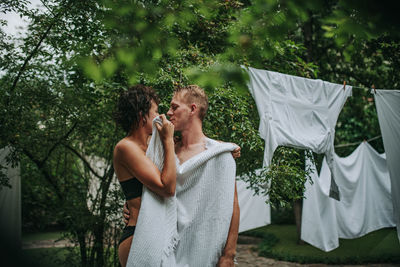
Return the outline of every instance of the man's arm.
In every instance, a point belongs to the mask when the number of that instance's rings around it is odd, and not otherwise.
[[[237,192],[236,181],[235,183],[235,190],[233,208],[233,212],[232,216],[228,235],[225,247],[223,253],[218,262],[217,266],[220,267],[230,266],[234,266],[234,258],[236,254],[236,250],[238,235],[240,216],[240,210],[238,201]]]

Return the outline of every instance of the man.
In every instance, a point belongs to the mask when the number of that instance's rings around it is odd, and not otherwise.
[[[214,188],[201,187],[205,192],[196,197],[190,190],[194,191],[199,190],[199,185],[193,186],[180,190],[179,180],[177,183],[177,191],[176,196],[181,212],[185,210],[185,206],[192,201],[192,206],[199,206],[194,209],[202,210],[197,212],[190,209],[179,216],[178,221],[178,226],[181,230],[180,234],[181,238],[177,252],[177,264],[180,266],[197,266],[196,260],[200,258],[211,257],[214,264],[218,261],[217,266],[234,266],[234,259],[236,252],[236,245],[238,233],[240,213],[234,177],[235,169],[233,172],[233,179],[226,179],[225,174],[229,172],[228,176],[232,174],[231,170],[221,171],[228,166],[216,166],[211,164],[211,168],[217,169],[218,176],[210,180],[221,180],[217,186],[221,186],[221,181],[230,181],[222,186],[228,188],[232,185],[233,207],[228,213],[223,206],[229,206],[226,199],[219,197],[212,198],[216,193],[210,193]],[[191,164],[207,153],[208,146],[216,148],[215,141],[207,138],[204,134],[202,128],[202,124],[208,108],[208,100],[204,90],[194,84],[176,89],[173,96],[169,110],[167,114],[176,131],[181,132],[181,139],[175,144],[175,152],[179,161],[178,167],[182,167],[187,161]],[[200,246],[208,246],[208,240],[213,238],[212,234],[208,237],[198,237],[198,231],[208,232],[209,228],[211,234],[214,230],[215,235],[220,235],[215,249],[205,248],[203,249],[208,252],[196,254],[195,250]],[[222,236],[220,231],[215,229],[213,218],[218,225],[218,216],[226,218],[229,213],[229,221],[219,222],[224,225],[216,229],[221,229],[226,235]],[[231,153],[236,157],[240,156],[240,147]],[[204,231],[204,226],[196,227],[196,223],[204,224],[206,231]],[[194,179],[208,179],[200,175]],[[211,212],[218,212],[214,216],[209,216]],[[179,168],[177,168],[177,180],[179,177]],[[197,172],[201,167],[193,169]],[[207,206],[210,201],[214,201],[208,206]],[[221,247],[223,251],[217,251]],[[227,158],[226,153],[223,157]]]
[[[175,144],[175,152],[181,164],[189,159],[206,150],[205,143],[206,136],[204,134],[202,128],[202,123],[208,108],[208,100],[204,91],[198,85],[188,85],[190,86],[178,88],[174,93],[167,115],[174,126],[175,130],[181,132],[181,140]],[[234,207],[226,244],[223,253],[218,262],[218,266],[233,266],[236,252],[236,247],[239,225],[240,213],[237,195],[236,185],[235,184]],[[240,153],[240,149],[236,149],[236,153]]]

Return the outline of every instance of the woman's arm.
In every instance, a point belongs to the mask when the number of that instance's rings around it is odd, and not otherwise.
[[[131,142],[125,142],[117,145],[115,154],[116,160],[120,162],[132,176],[136,177],[145,186],[157,194],[164,197],[172,196],[175,194],[176,180],[176,171],[174,151],[174,145],[173,138],[174,126],[162,114],[162,125],[157,125],[164,148],[164,163],[163,170],[160,172],[156,165],[146,156],[144,151],[137,145]]]

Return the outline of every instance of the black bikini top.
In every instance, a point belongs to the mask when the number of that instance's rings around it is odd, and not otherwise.
[[[138,197],[141,197],[142,195],[143,184],[136,178],[134,177],[130,178],[130,179],[120,182],[121,187],[127,201],[128,200]]]

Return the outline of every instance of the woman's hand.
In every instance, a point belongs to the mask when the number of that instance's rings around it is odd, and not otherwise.
[[[157,123],[156,124],[157,129],[160,135],[160,138],[164,141],[169,140],[173,140],[174,130],[174,125],[166,118],[165,114],[161,114],[160,117],[162,121],[162,125],[161,125]]]
[[[130,212],[128,208],[128,204],[126,201],[123,207],[123,214],[125,226],[128,224],[130,216]]]
[[[241,156],[241,152],[239,151],[241,151],[241,147],[239,145],[236,149],[231,152],[234,159],[236,159],[240,157]]]
[[[241,155],[240,150],[241,152],[241,147],[234,143],[230,143],[233,144],[238,147],[230,153],[232,154],[232,155],[234,159],[236,159],[240,157]],[[218,140],[217,141],[217,142],[224,143],[224,141]]]

